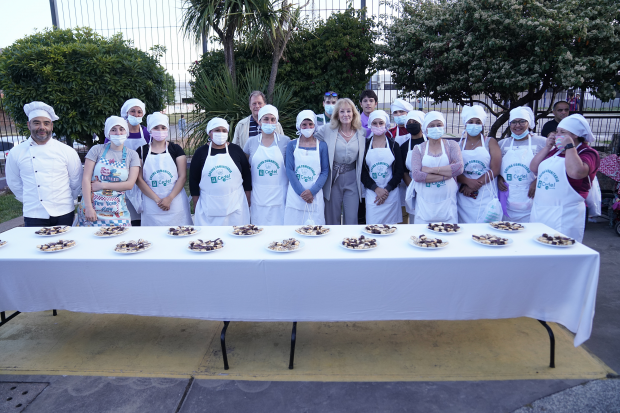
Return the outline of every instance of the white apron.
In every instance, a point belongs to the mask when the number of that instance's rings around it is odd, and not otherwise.
[[[132,216],[131,219],[134,220],[139,220],[141,219],[140,215],[143,210],[142,199],[142,194],[140,190],[136,184],[134,187],[128,191],[126,191],[126,196],[128,208]],[[131,149],[135,151],[140,147],[147,144],[146,140],[144,137],[143,129],[141,125],[139,126],[141,138],[139,139],[126,139],[124,143],[124,147]]]
[[[251,223],[255,225],[283,225],[284,219],[284,213],[286,198],[286,189],[288,182],[285,169],[284,158],[278,146],[278,137],[275,133],[274,140],[274,144],[270,147],[266,147],[260,144],[262,140],[262,134],[258,137],[259,143],[258,149],[249,160],[251,165],[252,185],[250,213]]]
[[[397,124],[396,126],[396,136],[394,136],[394,140],[399,144],[399,146],[403,144],[406,140],[410,138],[411,135],[409,134],[400,135],[400,128]]]
[[[509,216],[504,215],[504,220],[515,222],[525,223],[530,222],[530,216],[533,200],[527,196],[531,182],[535,180],[536,176],[530,171],[530,164],[534,156],[531,145],[531,135],[528,135],[528,147],[523,146],[513,149],[514,138],[512,138],[510,146],[506,153],[502,159],[501,170],[501,174],[509,187],[509,193],[507,203],[507,212]]]
[[[404,181],[400,183],[406,188],[401,190],[401,200],[404,200],[404,205],[408,214],[410,215],[409,223],[413,222],[411,218],[412,215],[415,215],[415,199],[416,195],[415,188],[415,182],[413,180],[413,173],[410,171],[409,173],[412,180],[409,186],[405,186]],[[408,150],[405,162],[406,166],[410,169],[412,160],[412,154],[411,141],[409,141],[407,145]],[[422,135],[425,143],[427,140],[426,136]]]
[[[286,205],[284,217],[284,225],[304,225],[308,222],[312,222],[316,225],[325,225],[324,204],[323,192],[321,188],[314,197],[313,201],[310,205],[297,194],[289,182],[286,199]],[[316,150],[314,151],[299,148],[300,136],[297,140],[294,156],[295,173],[299,181],[304,188],[310,190],[317,180],[321,171],[321,164],[319,146],[319,142],[316,138]]]
[[[497,186],[496,177],[494,179],[480,188],[476,199],[466,196],[458,191],[457,195],[458,215],[459,223],[479,223],[484,222],[486,208],[493,198],[495,190],[486,186]],[[485,139],[482,135],[482,146],[474,148],[473,150],[464,150],[467,143],[467,138],[461,140],[463,143],[461,147],[464,166],[464,174],[467,178],[474,179],[478,179],[490,170],[491,155],[488,149],[488,141],[490,138]]]
[[[241,173],[229,154],[227,144],[225,154],[211,155],[211,142],[209,148],[209,154],[205,162],[202,172],[200,184],[200,196],[195,211],[194,220],[196,225],[213,226],[235,226],[246,225],[250,223],[249,209],[246,196],[242,186],[243,182]]]
[[[561,152],[557,152],[555,155],[544,161],[539,165],[536,191],[531,212],[530,222],[539,222],[544,224],[564,235],[582,242],[584,233],[586,208],[585,199],[570,186],[566,172],[565,159],[558,156]]]
[[[376,195],[375,191],[366,188],[366,223],[369,225],[386,224],[386,225],[398,223],[402,221],[402,215],[399,192],[399,188],[397,187],[389,193],[388,197],[384,203],[380,205],[375,205]],[[392,165],[395,158],[388,146],[389,142],[386,137],[386,148],[372,148],[374,136],[370,143],[369,149],[366,155],[366,165],[368,166],[370,175],[378,187],[385,188],[392,177]]]
[[[415,182],[416,198],[416,205],[415,224],[425,224],[434,222],[457,223],[457,200],[456,195],[458,187],[453,177],[446,180],[432,183],[419,182]],[[441,141],[442,151],[441,157],[433,157],[428,155],[429,142],[427,142],[425,153],[422,158],[422,166],[431,167],[445,166],[450,164],[449,159],[445,150],[445,144],[443,140]]]
[[[150,144],[148,155],[144,163],[142,170],[144,180],[157,196],[162,199],[169,195],[178,180],[178,173],[177,166],[168,150],[168,145],[167,143],[165,152],[157,155],[152,155]],[[165,211],[160,208],[155,201],[144,195],[142,200],[143,210],[141,218],[141,226],[174,226],[191,225],[193,224],[185,190],[184,189],[172,200],[169,211]]]

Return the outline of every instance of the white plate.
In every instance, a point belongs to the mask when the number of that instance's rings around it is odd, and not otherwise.
[[[418,245],[417,246],[411,238],[409,240],[409,244],[417,248],[427,250],[437,250],[441,249],[446,248],[449,244],[439,247],[431,248],[426,247],[422,247]]]
[[[36,249],[41,252],[48,253],[60,252],[63,251],[74,248],[76,245],[77,247],[77,243],[73,245],[74,246],[64,248],[59,250],[47,251],[41,250],[37,248]]]
[[[191,234],[178,235],[174,235],[170,234],[167,230],[166,235],[167,235],[171,237],[184,237],[196,235],[201,232],[202,227],[197,227],[193,226],[193,228],[197,231]],[[169,226],[168,228],[170,228]]]
[[[331,231],[331,230],[323,234],[315,235],[313,235],[301,233],[296,230],[300,229],[299,228],[295,229],[296,234],[303,236],[310,237],[319,237],[329,235],[329,234]]]
[[[304,248],[305,244],[303,241],[299,241],[300,244],[299,247],[293,250],[278,251],[270,249],[269,248],[269,243],[266,247],[267,250],[271,252],[280,253],[286,253],[295,252],[300,250]]]
[[[506,233],[521,233],[525,231],[526,229],[526,227],[524,225],[522,230],[505,230],[496,228],[491,225],[493,223],[489,223],[489,226],[494,230]],[[504,222],[510,222],[508,221],[501,221]]]
[[[362,230],[363,233],[374,236],[388,236],[396,234],[398,230],[398,228],[396,228],[396,231],[392,232],[393,233],[381,234],[377,234],[369,232],[366,230],[365,225],[364,228]]]
[[[198,250],[194,250],[189,247],[189,245],[188,244],[187,248],[190,252],[199,253],[209,253],[218,251],[222,249],[223,249],[223,247],[218,249],[210,250],[206,250],[202,251]]]
[[[72,227],[70,226],[63,226],[67,228],[67,230],[61,233],[55,234],[45,235],[41,234],[37,234],[35,230],[35,235],[40,236],[46,237],[55,236],[60,236],[65,234],[69,232],[70,231]],[[48,226],[47,228],[49,228]]]
[[[259,235],[263,233],[264,231],[264,227],[260,228],[259,226],[259,229],[263,230],[255,234],[247,235],[242,235],[234,234],[234,228],[232,229],[231,230],[229,233],[231,235],[239,237],[249,237]]]
[[[535,237],[534,240],[535,241],[540,244],[543,245],[556,248],[568,248],[573,247],[577,244],[565,245],[554,245],[545,243],[538,240],[538,237]]]
[[[362,251],[372,251],[377,249],[379,245],[379,243],[377,240],[376,245],[378,245],[374,248],[362,249],[356,249],[348,248],[342,244],[342,242],[341,240],[339,246],[348,251],[353,251],[357,252]]]
[[[116,251],[116,249],[113,250],[115,253],[124,254],[134,254],[143,252],[149,250],[151,247],[152,249],[152,242],[147,248],[139,251],[135,251],[127,252]],[[116,248],[116,246],[114,247]]]
[[[462,232],[462,228],[461,228],[456,232],[441,232],[433,230],[428,228],[428,223],[425,227],[425,229],[429,231],[437,234],[448,235],[452,235],[459,234]]]
[[[474,238],[471,238],[472,241],[479,245],[485,246],[488,247],[505,247],[510,245],[513,244],[513,240],[509,238],[504,237],[500,237],[500,238],[504,238],[508,240],[507,244],[501,245],[484,244],[475,240]]]
[[[129,230],[129,227],[125,227],[126,229],[122,232],[117,234],[111,235],[97,235],[97,232],[94,233],[96,237],[101,238],[107,238],[114,237],[126,234]]]

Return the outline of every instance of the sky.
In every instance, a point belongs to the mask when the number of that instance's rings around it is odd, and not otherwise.
[[[5,48],[11,45],[15,40],[34,33],[36,29],[40,30],[52,27],[51,13],[49,0],[0,0],[1,19],[0,26],[0,48]]]

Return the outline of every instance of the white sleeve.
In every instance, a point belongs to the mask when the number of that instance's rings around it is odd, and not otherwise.
[[[6,163],[5,167],[6,173],[6,178],[7,184],[10,189],[18,200],[23,203],[23,184],[20,173],[19,162],[19,156],[13,148],[12,152],[14,153],[9,152],[9,155],[6,159]],[[29,143],[24,143],[22,144],[26,145]]]
[[[69,182],[72,195],[75,200],[81,193],[82,187],[81,189],[82,182],[83,168],[78,154],[72,149],[69,150],[71,151],[67,153],[67,169],[69,176]]]

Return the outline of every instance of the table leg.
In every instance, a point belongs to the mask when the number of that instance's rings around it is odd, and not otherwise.
[[[226,331],[229,325],[230,321],[224,321],[224,326],[221,332],[221,336],[220,338],[221,342],[221,346],[224,364],[224,369],[228,371],[229,368],[226,349],[225,340]]]
[[[55,309],[53,309],[53,316],[57,316],[57,310]]]
[[[547,331],[549,335],[550,341],[550,363],[549,367],[551,368],[555,368],[555,341],[554,334],[552,330],[548,324],[544,321],[540,320],[538,320],[545,328]]]
[[[0,313],[0,326],[1,326],[7,323],[12,319],[21,313],[18,311],[14,312],[14,313],[7,317],[4,311],[3,311],[1,312]]]
[[[293,325],[291,337],[291,347],[290,356],[289,369],[293,369],[294,362],[294,358],[296,339],[296,332],[297,322],[293,322]]]

